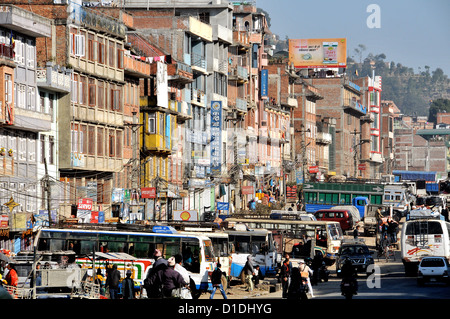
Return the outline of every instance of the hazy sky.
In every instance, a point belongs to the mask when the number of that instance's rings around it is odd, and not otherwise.
[[[429,65],[432,71],[439,67],[450,77],[450,0],[283,0],[256,0],[256,5],[269,13],[271,20],[271,31],[284,39],[287,35],[290,39],[315,38],[347,38],[347,50],[349,56],[353,56],[355,47],[363,43],[366,47],[365,56],[369,53],[377,54],[384,53],[386,57],[385,61],[399,63],[412,68],[417,72],[420,66],[423,71],[425,65]],[[372,3],[379,7],[380,28],[368,28],[367,20],[375,17],[376,12],[367,9]]]

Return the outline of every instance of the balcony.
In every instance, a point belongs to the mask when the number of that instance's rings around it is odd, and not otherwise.
[[[249,79],[247,68],[240,66],[231,66],[229,69],[228,76],[228,80],[234,81],[238,81],[239,83],[243,83],[248,82],[248,77]]]
[[[4,44],[0,44],[0,65],[6,65],[11,67],[15,67],[14,58],[14,50],[12,46]]]
[[[360,118],[361,121],[370,122],[374,122],[375,118],[374,113],[370,112],[367,113],[367,114],[361,117]]]
[[[191,103],[202,107],[206,107],[206,99],[205,94],[203,91],[196,89],[192,88],[191,91]]]
[[[25,9],[10,5],[2,5],[0,8],[0,25],[8,30],[12,30],[19,33],[25,34],[31,37],[51,37],[51,30],[52,20],[45,18]]]
[[[181,84],[187,84],[193,82],[193,75],[191,66],[185,63],[181,62],[177,62],[176,64],[168,64],[167,66],[168,78],[169,81],[175,81],[180,83]]]
[[[294,97],[290,95],[286,94],[281,94],[281,99],[280,104],[283,106],[293,108],[297,108],[298,106],[298,100]]]
[[[36,73],[37,81],[37,87],[41,88],[56,92],[63,93],[70,93],[71,89],[71,80],[72,70],[62,67],[56,66],[51,62],[47,62],[46,68],[38,68]]]
[[[208,74],[207,69],[207,63],[206,58],[198,54],[193,53],[191,56],[191,60],[190,58],[192,70],[197,71],[206,75]]]
[[[132,57],[128,55],[124,55],[124,70],[125,74],[126,74],[140,78],[145,78],[150,76],[150,64],[147,63],[139,60],[137,60]]]
[[[350,99],[344,99],[343,106],[346,109],[354,111],[360,115],[366,115],[367,113],[367,108],[354,98]]]
[[[323,144],[327,145],[332,143],[332,137],[330,133],[322,132],[318,132],[316,138],[316,143]]]
[[[217,24],[212,26],[213,30],[212,29],[213,39],[216,40],[222,40],[223,42],[227,42],[228,44],[232,44],[233,42],[233,35],[232,30],[225,27]]]
[[[233,45],[237,46],[243,49],[247,49],[250,48],[250,40],[249,35],[247,31],[242,31],[236,30],[234,31],[233,32]]]

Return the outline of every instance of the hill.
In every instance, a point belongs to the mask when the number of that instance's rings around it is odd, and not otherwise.
[[[413,69],[398,63],[385,61],[386,57],[384,54],[373,55],[369,54],[362,62],[358,62],[349,57],[347,60],[348,65],[347,70],[347,74],[354,74],[357,72],[358,76],[372,76],[374,69],[375,75],[382,76],[382,100],[393,100],[401,111],[407,115],[428,116],[431,102],[440,99],[450,99],[450,80],[444,73],[442,69],[438,68],[432,72],[428,66],[419,69],[419,73],[415,73]]]

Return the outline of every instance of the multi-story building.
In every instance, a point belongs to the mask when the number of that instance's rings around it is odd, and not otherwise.
[[[364,116],[361,116],[361,139],[364,143],[361,144],[361,150],[360,163],[358,169],[360,171],[359,176],[369,179],[377,179],[381,178],[381,170],[383,161],[382,150],[381,101],[382,84],[381,83],[381,76],[375,76],[371,77],[366,77],[355,79],[354,81],[361,89],[362,94],[361,99],[361,104],[366,108],[367,112]]]
[[[396,115],[400,112],[398,108],[393,101],[381,100],[381,140],[383,163],[384,163],[382,171],[382,174],[391,175],[394,168],[394,120]]]
[[[188,196],[184,197],[182,205],[184,209],[195,209],[202,213],[207,207],[214,208],[215,194],[219,188],[216,181],[220,181],[221,175],[226,173],[226,166],[220,165],[226,153],[226,139],[222,139],[226,113],[228,109],[227,92],[228,86],[228,47],[232,42],[232,13],[230,3],[218,1],[212,4],[208,1],[198,1],[188,4],[182,1],[174,2],[169,5],[156,1],[151,1],[145,4],[138,1],[130,1],[125,4],[126,10],[132,14],[134,19],[134,27],[140,36],[157,47],[176,62],[179,67],[185,66],[193,76],[191,80],[184,82],[178,82],[178,102],[191,112],[192,118],[179,128],[180,139],[183,143],[179,145],[177,154],[183,157],[183,165],[179,167],[183,173],[184,188],[188,191]],[[211,107],[214,101],[219,103],[222,109],[222,115],[219,127],[220,132],[215,139],[211,138],[212,130]],[[213,184],[211,178],[216,179]]]
[[[317,100],[316,105],[316,114],[324,118],[335,119],[335,125],[330,131],[332,142],[329,146],[329,170],[328,175],[333,175],[349,177],[355,177],[359,176],[358,167],[360,163],[361,149],[361,145],[366,141],[361,138],[361,117],[367,115],[367,110],[365,106],[361,104],[362,93],[360,87],[351,81],[347,76],[333,77],[320,76],[320,71],[318,76],[303,79],[308,83],[317,88],[323,99]]]
[[[124,24],[104,14],[82,6],[81,1],[72,1],[67,4],[54,4],[46,1],[32,3],[26,3],[28,9],[55,21],[48,41],[38,43],[38,52],[37,61],[44,65],[49,61],[73,70],[71,77],[71,93],[67,98],[59,99],[57,113],[59,181],[60,215],[67,217],[77,214],[77,204],[80,199],[91,199],[93,203],[92,211],[103,211],[106,217],[119,217],[123,207],[122,202],[112,203],[112,195],[114,189],[127,187],[130,178],[128,170],[124,168],[131,158],[130,152],[124,152],[124,141],[127,135],[126,120],[130,120],[129,112],[125,110],[124,101],[125,94],[124,65],[124,42],[126,34],[126,28]]]
[[[52,22],[48,19],[14,5],[2,4],[0,8],[0,119],[2,126],[0,133],[0,199],[2,206],[6,213],[35,213],[40,209],[47,207],[42,185],[43,177],[47,177],[43,163],[47,160],[47,172],[53,179],[57,179],[56,164],[56,158],[57,154],[55,146],[57,138],[54,122],[55,109],[54,104],[54,96],[45,94],[43,99],[39,92],[38,79],[38,62],[39,55],[35,45],[41,38],[47,41],[51,34],[52,28]],[[26,218],[18,218],[10,219],[10,226],[17,230],[26,229],[24,222],[30,216]],[[11,210],[4,205],[11,199],[18,205]],[[23,223],[14,224],[13,220],[22,220]]]

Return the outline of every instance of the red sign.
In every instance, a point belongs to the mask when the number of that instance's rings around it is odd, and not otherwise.
[[[83,199],[79,199],[78,204],[78,210],[86,210],[91,211],[92,209],[93,204],[93,200],[89,198],[81,198]]]
[[[145,188],[141,188],[141,198],[156,198],[156,188],[154,187],[143,187]]]
[[[366,164],[364,163],[360,164],[358,166],[359,171],[360,170],[366,170]]]
[[[245,195],[252,195],[254,192],[254,186],[242,186],[242,194]]]
[[[319,171],[319,167],[317,166],[310,166],[309,169],[309,173],[318,173]]]

